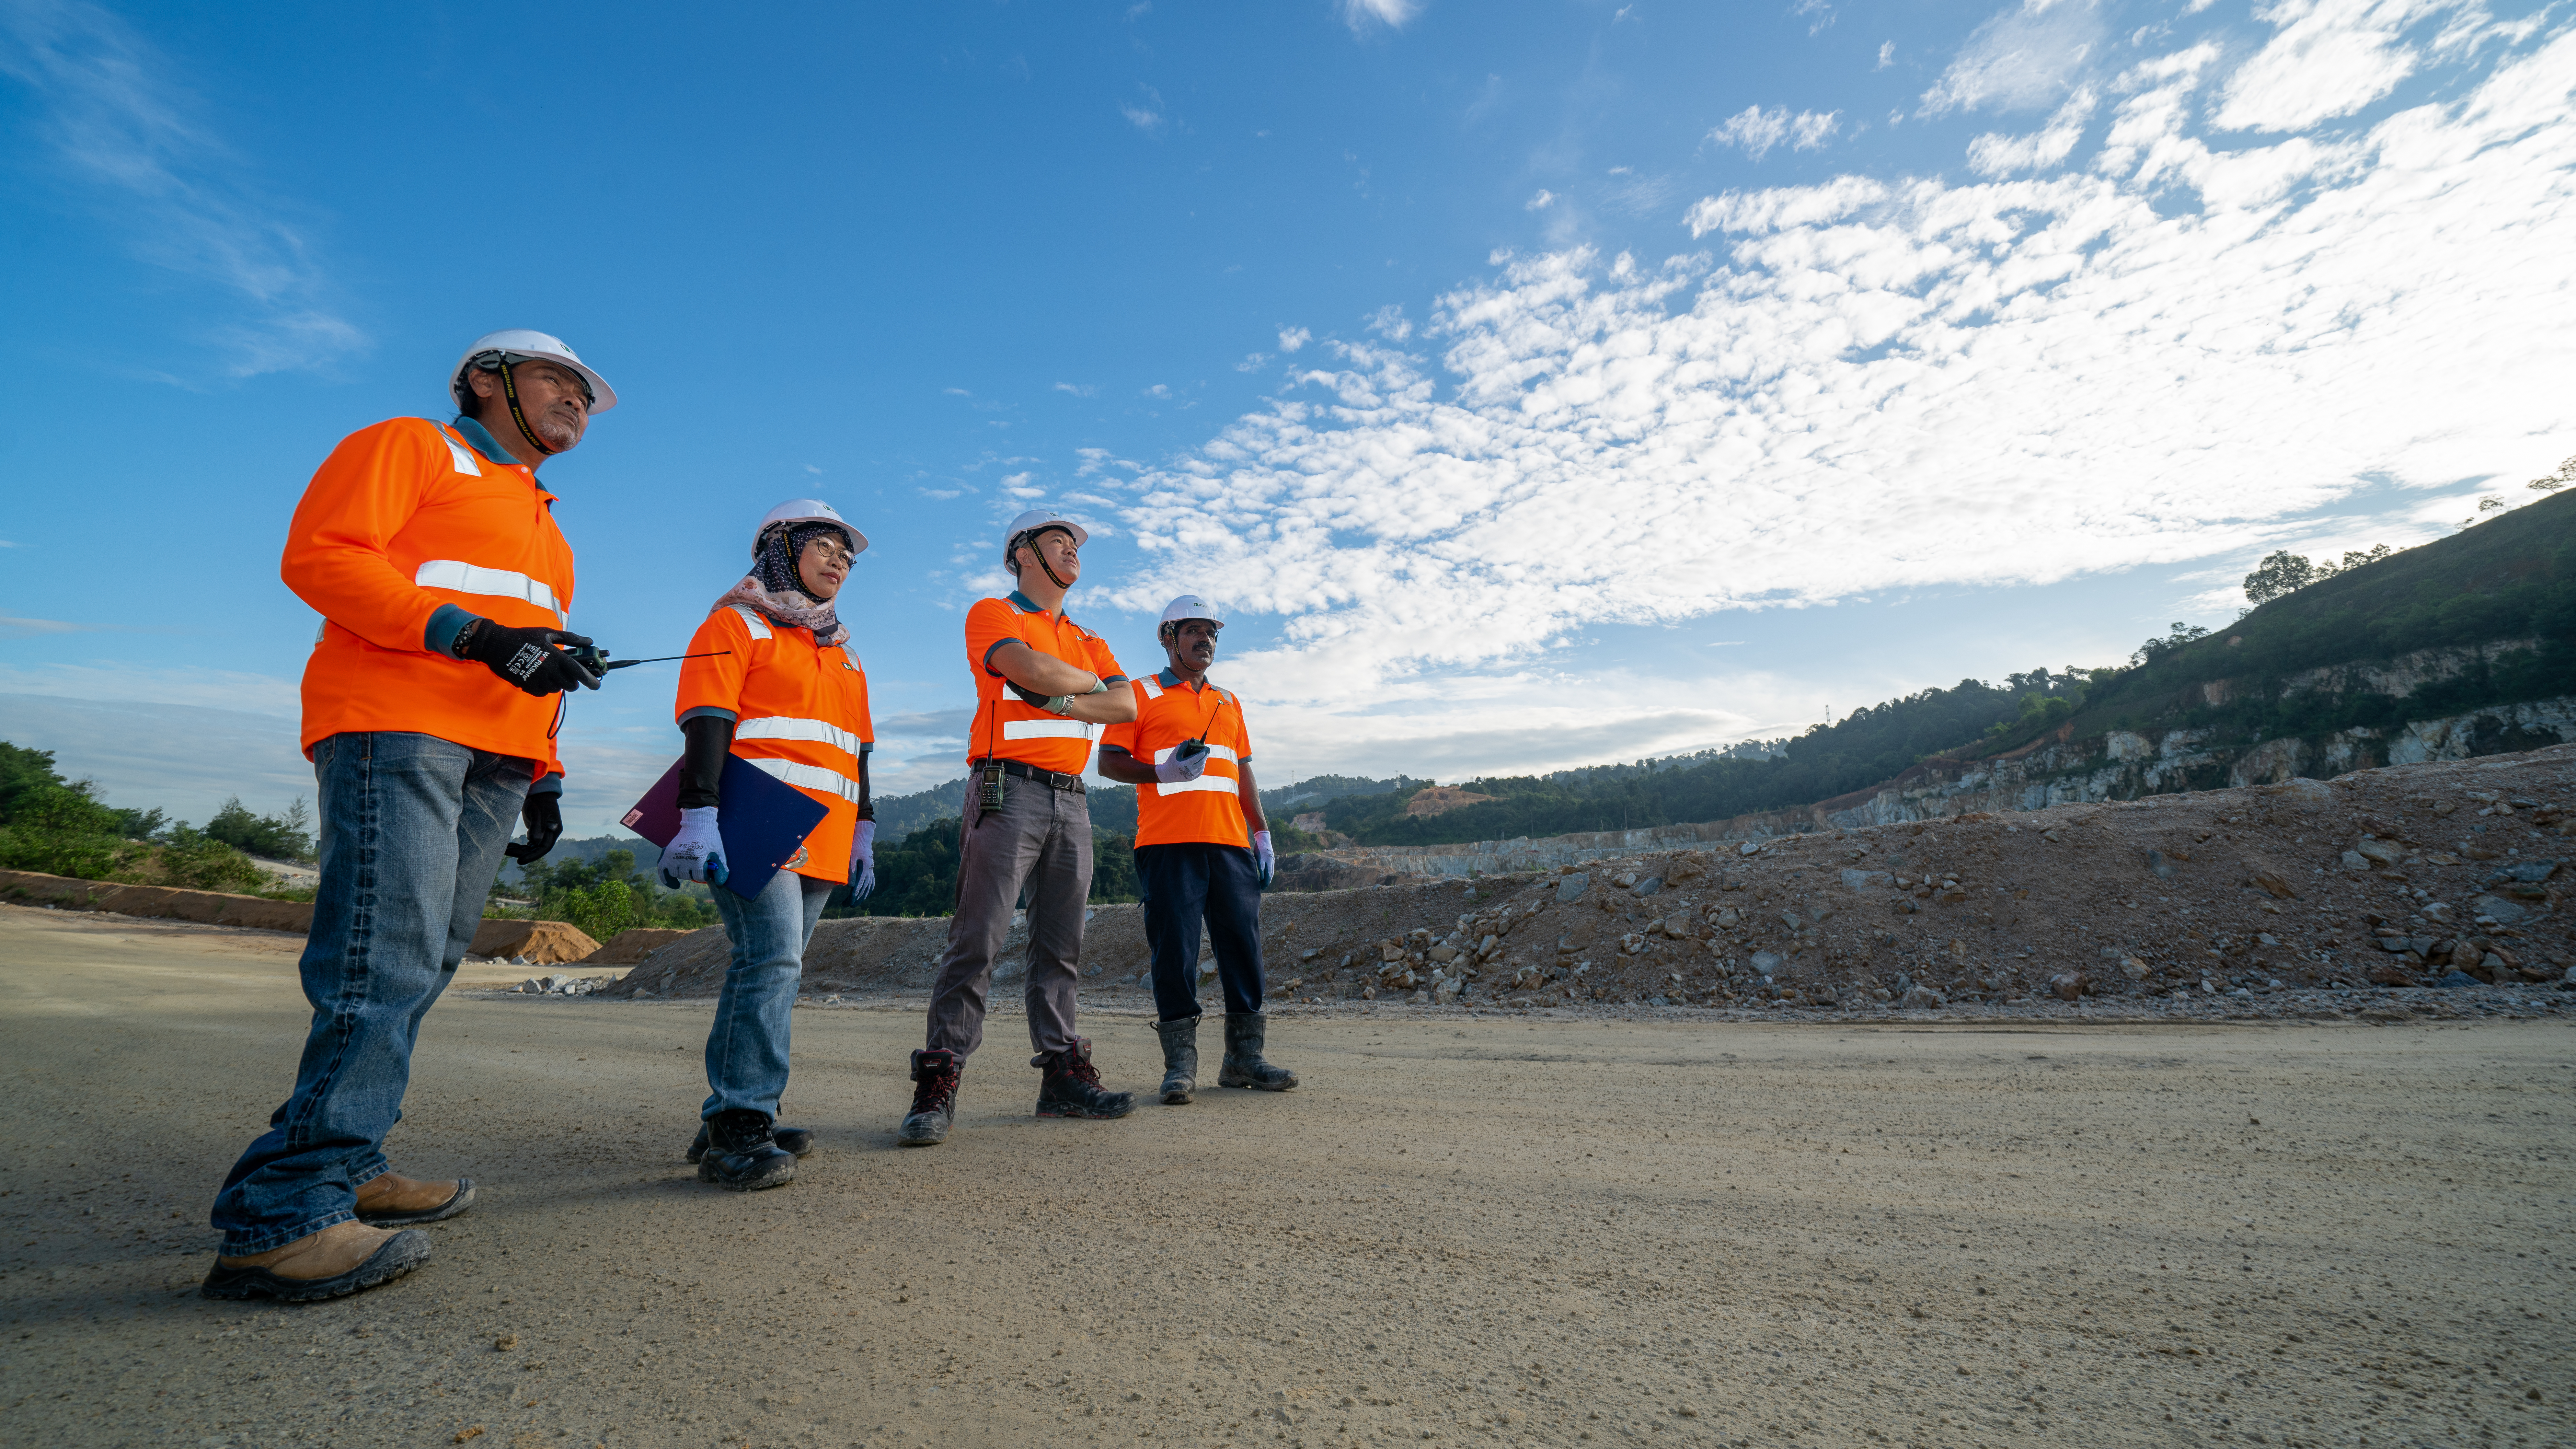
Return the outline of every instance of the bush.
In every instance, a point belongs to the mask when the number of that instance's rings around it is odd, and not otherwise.
[[[311,821],[310,810],[302,797],[297,797],[283,814],[255,817],[235,795],[205,826],[203,834],[247,853],[272,859],[309,862],[315,858],[312,838],[308,828]]]
[[[164,884],[180,888],[253,894],[269,883],[269,877],[247,855],[233,845],[181,824],[170,831],[167,841],[153,851]]]
[[[128,841],[119,830],[120,814],[98,802],[92,781],[68,782],[54,768],[54,754],[0,742],[0,867],[88,879],[102,879],[128,868],[144,855],[144,848]]]

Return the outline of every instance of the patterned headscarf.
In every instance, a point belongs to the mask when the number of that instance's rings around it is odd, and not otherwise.
[[[804,591],[796,563],[805,545],[817,537],[836,536],[845,548],[853,546],[845,529],[829,522],[807,521],[771,526],[756,542],[754,571],[715,602],[714,609],[736,604],[748,605],[783,626],[811,629],[819,646],[829,646],[845,642],[849,636],[831,601],[817,601]]]

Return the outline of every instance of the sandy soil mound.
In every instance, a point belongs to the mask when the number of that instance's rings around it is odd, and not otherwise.
[[[2319,986],[2430,986],[2457,974],[2494,985],[2561,979],[2576,960],[2562,903],[2576,746],[2525,754],[2363,771],[2340,778],[1791,837],[1740,851],[1672,850],[1562,873],[1267,896],[1264,903],[1265,954],[1274,997],[1296,1000],[1397,999],[1437,1004],[1912,1005],[2265,992]],[[823,923],[807,963],[806,990],[816,993],[919,989],[928,985],[947,921],[874,918]],[[615,993],[704,996],[719,986],[727,947],[713,928],[656,951]],[[1132,991],[1146,960],[1136,906],[1097,907],[1085,940],[1087,990]]]

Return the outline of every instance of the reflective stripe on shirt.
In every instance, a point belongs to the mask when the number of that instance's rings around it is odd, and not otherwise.
[[[861,790],[857,781],[827,768],[791,761],[767,758],[746,758],[745,762],[793,786],[834,793],[856,805],[861,799]]]
[[[456,472],[466,475],[479,477],[483,474],[472,452],[441,428],[438,433],[451,452]]]
[[[1210,774],[1204,774],[1196,779],[1182,782],[1154,785],[1158,798],[1196,791],[1220,793],[1237,793],[1241,782],[1235,777]]]
[[[485,568],[457,560],[430,560],[420,565],[413,580],[417,586],[478,595],[516,598],[553,612],[561,623],[569,621],[565,609],[558,604],[551,586],[517,571]]]
[[[753,640],[765,640],[772,637],[772,632],[763,617],[756,611],[744,605],[737,604],[730,606],[743,620]]]
[[[1065,720],[1010,720],[1002,722],[1002,736],[1005,741],[1036,738],[1092,738],[1092,726],[1084,722]]]
[[[1219,744],[1207,743],[1206,750],[1211,758],[1233,763],[1239,763],[1237,754],[1231,747]],[[1175,753],[1177,746],[1163,748],[1155,754],[1154,763],[1162,763],[1169,760]]]
[[[735,740],[762,739],[796,740],[830,744],[854,756],[867,752],[871,747],[855,734],[824,721],[791,717],[768,716],[742,720],[736,725]]]

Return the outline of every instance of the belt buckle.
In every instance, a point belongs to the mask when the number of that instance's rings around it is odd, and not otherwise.
[[[1054,788],[1060,791],[1069,790],[1075,781],[1075,777],[1059,772],[1048,772],[1048,783]]]

